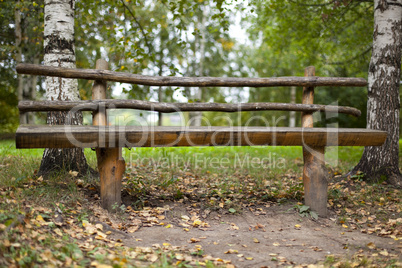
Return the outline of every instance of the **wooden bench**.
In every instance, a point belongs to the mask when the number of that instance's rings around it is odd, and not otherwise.
[[[316,77],[314,67],[306,67],[305,77],[252,78],[174,77],[153,77],[107,71],[107,62],[99,59],[95,70],[69,69],[36,65],[24,64],[17,65],[17,72],[21,74],[41,75],[95,80],[93,88],[93,101],[21,101],[18,106],[21,113],[43,111],[93,111],[93,126],[63,125],[21,125],[16,132],[16,148],[96,148],[101,185],[101,196],[102,206],[109,210],[121,202],[121,179],[125,169],[125,163],[122,157],[122,147],[205,146],[303,146],[304,169],[303,178],[306,205],[323,217],[327,216],[327,193],[328,181],[324,158],[325,146],[381,146],[387,137],[387,132],[367,129],[347,128],[313,128],[313,112],[334,112],[360,116],[360,112],[356,108],[313,104],[315,86],[366,86],[366,80],[359,78]],[[191,86],[204,87],[208,86],[245,87],[303,86],[302,104],[278,103],[251,103],[233,104],[211,103],[160,103],[135,100],[106,100],[106,81],[112,81],[155,86]],[[116,109],[127,108],[163,112],[167,113],[181,111],[211,111],[232,112],[273,110],[296,111],[302,112],[302,127],[167,127],[108,126],[106,110],[110,108]]]

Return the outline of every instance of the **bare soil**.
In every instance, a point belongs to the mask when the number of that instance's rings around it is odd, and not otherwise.
[[[191,207],[178,202],[163,205],[170,208],[162,213],[160,219],[164,220],[157,224],[146,224],[138,218],[132,217],[126,219],[138,225],[135,232],[114,232],[110,238],[120,240],[124,245],[132,247],[150,247],[166,243],[186,249],[197,247],[202,250],[202,255],[207,255],[229,261],[236,267],[275,267],[283,265],[304,265],[324,262],[329,255],[351,258],[358,250],[368,253],[378,254],[379,250],[391,255],[402,256],[402,241],[363,233],[358,230],[351,230],[336,224],[337,219],[334,213],[327,218],[320,218],[316,220],[300,216],[293,208],[293,204],[281,205],[272,205],[251,209],[246,209],[242,212],[233,214],[229,213],[222,214],[217,211],[199,210],[198,216]],[[194,226],[194,216],[202,221],[203,226]]]

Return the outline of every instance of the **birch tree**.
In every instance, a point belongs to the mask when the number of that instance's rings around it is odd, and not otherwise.
[[[379,179],[387,178],[390,183],[401,186],[402,184],[402,178],[398,167],[399,155],[399,128],[400,106],[400,98],[399,91],[401,75],[402,24],[402,0],[375,0],[373,46],[372,55],[369,68],[368,77],[367,127],[367,128],[385,130],[389,133],[384,145],[380,147],[366,147],[362,157],[358,165],[354,168],[353,172],[361,171],[365,173],[367,177]]]
[[[74,41],[74,16],[75,0],[62,0],[56,1],[50,0],[46,0],[44,8],[45,25],[44,28],[44,65],[70,68],[76,68],[76,63]],[[82,149],[78,148],[74,149],[45,149],[38,175],[46,174],[61,169],[77,171],[84,173],[89,169]],[[77,84],[77,80],[52,77],[46,77],[46,99],[53,101],[75,101],[80,99]],[[52,125],[67,124],[77,125],[82,124],[82,113],[49,112],[47,118],[47,123]]]

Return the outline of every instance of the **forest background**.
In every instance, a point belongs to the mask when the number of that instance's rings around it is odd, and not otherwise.
[[[373,1],[281,1],[277,0],[265,1],[205,0],[194,1],[182,0],[178,1],[160,0],[139,1],[131,0],[85,0],[76,2],[75,21],[76,68],[94,68],[96,59],[103,57],[110,63],[110,70],[150,75],[258,77],[303,76],[305,66],[315,65],[317,76],[367,77],[372,47],[373,19]],[[43,63],[43,53],[44,1],[4,0],[0,2],[0,59],[0,133],[14,132],[19,124],[17,102],[23,99],[44,99],[44,77],[17,76],[15,69],[17,63]],[[146,100],[192,102],[198,101],[207,102],[301,102],[301,90],[285,88],[179,88],[111,84],[108,97],[123,97]],[[352,106],[362,110],[362,116],[358,118],[340,115],[334,119],[322,118],[318,124],[336,123],[343,127],[366,127],[367,88],[333,88],[329,90],[316,90],[316,103]],[[249,112],[230,115],[232,124],[284,126],[292,125],[292,116],[285,112]],[[82,99],[91,99],[91,81],[79,80],[79,91]],[[200,123],[211,122],[215,125],[226,125],[228,120],[211,112],[202,114],[207,118]],[[38,115],[26,121],[45,121],[45,115]],[[296,117],[296,126],[300,125],[300,118]],[[192,118],[190,113],[186,119]]]

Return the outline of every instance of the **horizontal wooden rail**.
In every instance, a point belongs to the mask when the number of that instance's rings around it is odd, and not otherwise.
[[[293,146],[309,146],[313,147],[322,146],[374,146],[383,144],[388,134],[384,131],[380,131],[365,129],[309,128],[265,127],[149,127],[128,126],[124,127],[100,126],[76,126],[59,125],[53,126],[43,125],[39,126],[21,125],[16,132],[16,148],[66,148],[79,147],[86,148],[101,147],[105,148],[126,147],[203,146],[258,146],[264,145]]]
[[[194,87],[265,87],[288,86],[301,86],[305,87],[318,86],[350,86],[363,87],[367,85],[367,81],[362,78],[330,77],[284,77],[262,78],[247,78],[225,77],[193,77],[149,76],[104,70],[88,69],[75,69],[28,64],[18,64],[16,69],[19,74],[41,75],[68,78],[110,81],[143,85],[156,86],[171,86]]]
[[[357,117],[361,115],[361,111],[352,107],[336,106],[311,104],[313,105],[299,104],[277,103],[241,103],[237,104],[221,103],[174,103],[152,102],[137,100],[117,100],[107,99],[109,100],[85,101],[20,101],[18,107],[21,113],[38,111],[69,111],[73,109],[76,111],[96,111],[100,109],[135,109],[167,113],[197,111],[209,111],[230,112],[253,111],[278,110],[283,111],[317,112],[315,111],[342,113],[352,115]]]

